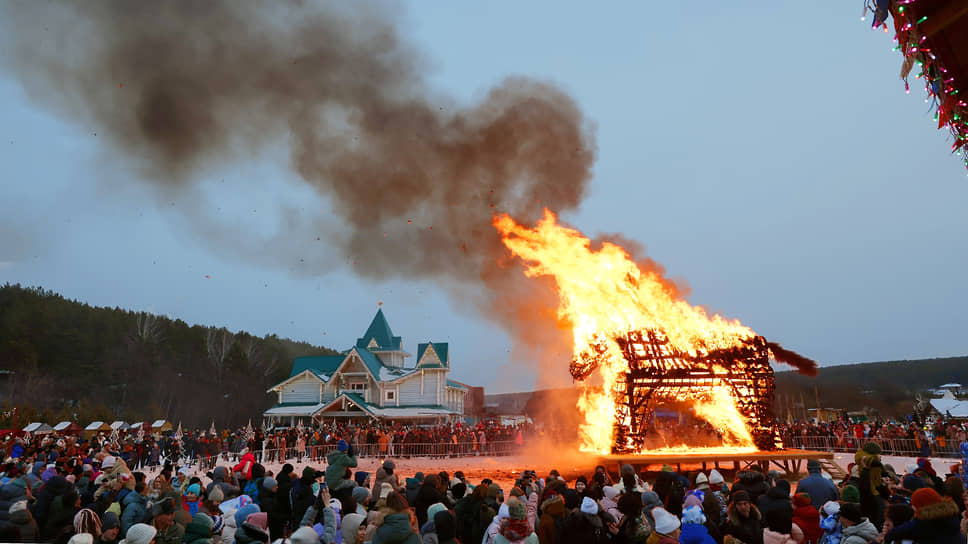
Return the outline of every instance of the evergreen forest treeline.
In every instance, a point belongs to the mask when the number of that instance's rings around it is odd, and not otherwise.
[[[218,427],[244,424],[251,418],[255,425],[262,411],[275,401],[264,391],[288,376],[294,356],[336,354],[335,350],[269,335],[260,338],[244,331],[232,332],[224,328],[190,325],[181,320],[118,308],[94,307],[41,288],[7,284],[0,287],[0,428],[22,427],[31,421],[54,423],[73,419],[83,426],[94,420],[131,422],[164,419],[190,427],[208,427],[213,419]]]

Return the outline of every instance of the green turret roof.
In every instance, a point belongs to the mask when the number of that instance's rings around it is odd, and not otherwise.
[[[356,346],[360,348],[371,349],[375,351],[397,351],[401,350],[402,337],[394,336],[386,319],[381,309],[379,309],[369,326],[363,337],[357,339]],[[377,347],[370,347],[371,341],[375,341]]]

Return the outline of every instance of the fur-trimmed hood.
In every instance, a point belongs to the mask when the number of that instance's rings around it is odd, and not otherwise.
[[[940,502],[925,506],[916,510],[915,517],[920,520],[927,521],[948,518],[954,516],[959,516],[960,512],[958,507],[954,502],[949,499],[945,499]]]
[[[731,523],[736,526],[743,526],[743,521],[739,518],[739,514],[735,510],[735,503],[730,503],[727,508],[727,515],[729,523]],[[751,504],[750,507],[750,518],[754,520],[761,520],[762,516],[759,510],[755,505]]]

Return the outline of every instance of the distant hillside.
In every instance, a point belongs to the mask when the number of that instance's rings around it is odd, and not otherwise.
[[[952,382],[968,384],[968,356],[958,357],[878,362],[821,367],[817,377],[808,377],[792,372],[780,372],[776,373],[777,393],[777,409],[784,418],[788,409],[796,417],[803,417],[797,413],[797,405],[802,402],[808,408],[816,408],[818,392],[821,408],[836,408],[850,410],[872,409],[885,416],[903,416],[912,412],[915,393]]]
[[[808,377],[792,371],[776,372],[775,410],[782,420],[789,414],[795,418],[804,418],[804,409],[817,408],[818,398],[821,407],[853,411],[871,409],[884,416],[904,416],[912,412],[915,393],[953,382],[968,385],[968,356],[962,357],[879,362],[825,367],[820,368],[817,377]],[[525,414],[534,417],[546,414],[550,406],[574,408],[580,393],[578,389],[564,389],[485,395],[485,406],[493,413],[506,415]],[[551,417],[559,418],[564,410],[559,408]]]
[[[164,418],[190,426],[208,426],[213,419],[219,425],[244,423],[251,417],[255,423],[263,410],[274,401],[264,391],[288,375],[294,356],[336,354],[335,350],[269,335],[259,338],[244,332],[194,325],[160,316],[114,308],[93,307],[46,290],[7,284],[0,287],[0,383],[0,403],[5,413],[15,405],[18,409],[18,426],[34,420],[53,423],[74,418],[83,424],[95,419],[136,421],[151,418]],[[15,422],[0,418],[0,427],[9,427]]]

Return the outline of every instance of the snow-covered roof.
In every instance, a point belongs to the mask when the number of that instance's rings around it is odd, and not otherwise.
[[[968,418],[968,401],[957,399],[951,391],[946,391],[942,397],[930,400],[931,407],[942,415],[946,416],[950,414],[951,417],[960,418]]]
[[[110,424],[110,428],[113,430],[124,430],[129,428],[128,424],[122,421],[116,421]]]
[[[25,432],[39,433],[50,432],[54,429],[49,425],[45,423],[39,422],[32,422],[26,426],[23,430]]]
[[[379,416],[390,418],[403,418],[426,417],[440,416],[461,415],[457,412],[443,407],[401,407],[379,408],[374,407],[373,410]]]
[[[57,431],[61,431],[65,430],[71,426],[72,422],[68,421],[62,421],[64,422],[60,422],[53,427],[53,430]]]
[[[163,419],[158,419],[160,420],[155,420],[151,425],[152,428],[156,428],[163,427],[167,422],[167,421]]]
[[[382,366],[379,370],[378,380],[382,382],[391,382],[407,376],[418,371],[418,369],[412,368],[406,369],[408,368]]]
[[[85,426],[85,430],[89,431],[93,431],[100,430],[105,424],[104,422],[100,421],[95,421],[91,423],[86,427]]]
[[[961,388],[962,386],[961,384],[955,383],[950,383],[939,386],[939,388]]]
[[[263,415],[268,416],[310,416],[322,409],[325,405],[324,403],[314,404],[287,403],[278,404],[265,411]]]

